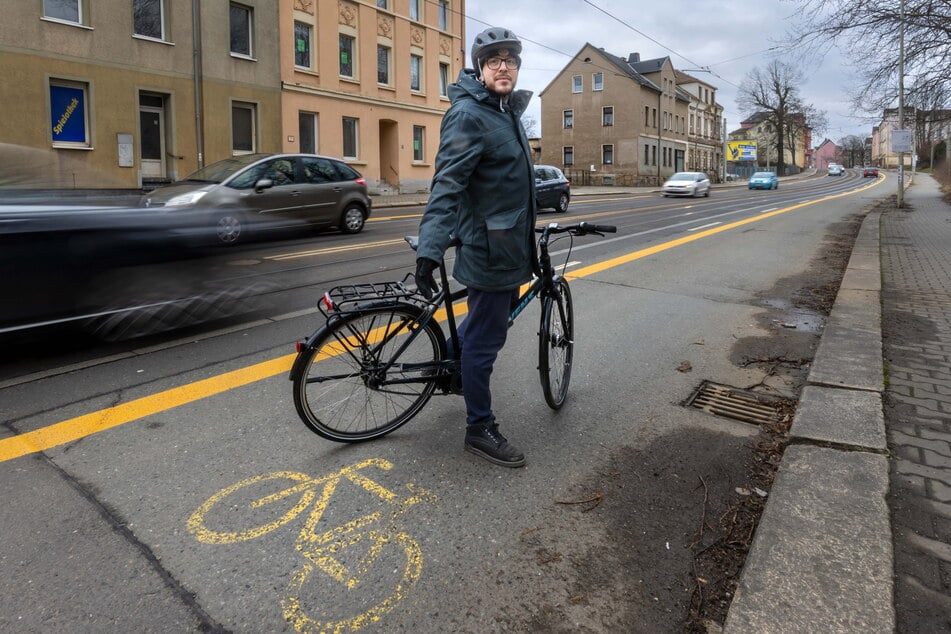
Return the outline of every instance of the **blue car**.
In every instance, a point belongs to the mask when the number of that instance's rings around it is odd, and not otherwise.
[[[774,172],[755,172],[750,178],[748,184],[748,189],[778,189],[778,178]]]

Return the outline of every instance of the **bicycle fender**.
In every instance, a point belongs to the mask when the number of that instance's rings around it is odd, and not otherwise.
[[[333,322],[331,317],[328,323],[320,328],[303,341],[288,376],[289,380],[293,381],[302,374],[305,364],[305,359],[309,351],[313,349],[315,342]]]

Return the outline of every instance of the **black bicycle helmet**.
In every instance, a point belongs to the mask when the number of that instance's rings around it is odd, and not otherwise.
[[[477,35],[473,42],[471,50],[471,59],[475,70],[481,75],[481,60],[488,57],[487,53],[495,49],[506,48],[515,56],[520,56],[522,49],[522,44],[513,31],[500,27],[490,27]]]

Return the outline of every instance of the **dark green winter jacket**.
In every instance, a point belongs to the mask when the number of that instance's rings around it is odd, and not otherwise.
[[[477,80],[474,71],[465,69],[448,89],[451,104],[442,121],[440,141],[428,204],[420,224],[417,256],[439,261],[454,238],[458,238],[453,277],[465,286],[486,291],[510,290],[529,280],[536,265],[533,227],[536,219],[533,164],[527,138],[520,119],[533,93],[515,90],[504,104]]]

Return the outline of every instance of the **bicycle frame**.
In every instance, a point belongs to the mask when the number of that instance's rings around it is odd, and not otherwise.
[[[394,338],[409,332],[408,336],[388,359],[373,358],[378,364],[377,371],[382,377],[395,366],[408,370],[424,372],[452,372],[456,370],[461,352],[454,303],[468,295],[468,289],[464,288],[453,292],[449,292],[449,277],[444,259],[439,265],[440,289],[430,300],[424,300],[419,297],[398,296],[393,299],[384,299],[372,305],[379,306],[407,303],[423,308],[423,314],[419,319],[407,320],[392,328],[387,324],[383,333],[360,333],[352,330],[351,335],[363,345],[354,347],[341,340],[346,353],[352,355],[357,350],[366,350],[375,355]],[[516,301],[508,320],[510,328],[514,321],[536,297],[558,293],[558,282],[564,277],[554,271],[549,250],[552,235],[566,232],[570,242],[565,262],[569,261],[575,235],[617,231],[613,226],[589,225],[583,222],[577,225],[562,226],[557,223],[551,223],[544,227],[536,227],[535,231],[541,234],[538,240],[540,277],[534,277]],[[404,363],[399,361],[402,354],[421,333],[440,307],[446,310],[449,339],[453,356],[436,363]],[[420,376],[389,379],[380,383],[380,387],[426,382],[432,379]],[[317,336],[316,332],[303,346],[311,346]],[[328,316],[328,324],[342,316],[333,314]],[[337,379],[341,377],[329,376],[323,380]],[[326,297],[325,301],[328,306],[333,303]],[[370,339],[381,337],[371,345]],[[412,247],[414,241],[408,239]]]

